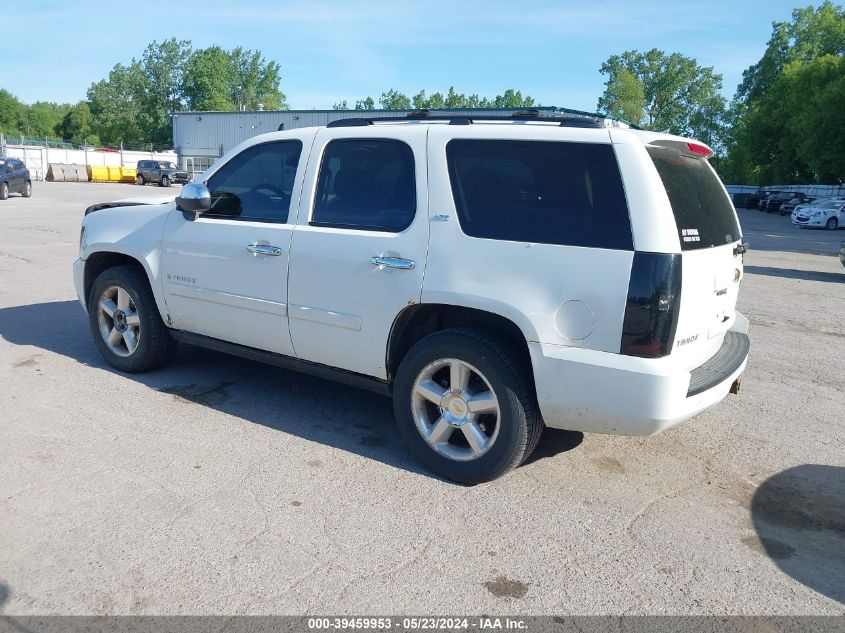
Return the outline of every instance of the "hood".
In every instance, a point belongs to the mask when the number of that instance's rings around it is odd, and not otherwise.
[[[129,206],[145,206],[162,204],[166,204],[175,201],[176,195],[171,195],[167,196],[154,196],[130,198],[122,199],[110,202],[98,203],[90,206],[85,210],[85,215],[104,209]]]

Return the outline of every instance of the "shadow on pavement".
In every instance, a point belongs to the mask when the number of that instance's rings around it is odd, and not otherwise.
[[[783,572],[814,590],[845,605],[845,467],[809,464],[792,468],[779,473],[766,480],[756,491],[751,502],[751,512],[757,535],[764,551]]]
[[[835,283],[845,283],[845,269],[840,273],[836,273],[777,268],[771,267],[746,265],[743,272],[747,273],[775,277],[813,281],[819,281]]]
[[[168,366],[146,374],[122,374],[109,366],[100,356],[91,340],[86,317],[79,303],[74,300],[12,307],[0,309],[0,335],[12,344],[33,346],[68,357],[86,365],[115,373],[173,397],[175,401],[187,402],[207,407],[296,436],[344,450],[409,471],[430,476],[406,450],[394,427],[391,400],[369,392],[330,381],[204,349],[181,345]],[[570,450],[581,443],[582,434],[546,429],[542,441],[531,461]],[[173,420],[161,420],[162,424],[178,423],[178,415],[174,409]]]

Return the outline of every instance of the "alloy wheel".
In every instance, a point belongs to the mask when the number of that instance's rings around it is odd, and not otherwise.
[[[477,368],[460,359],[448,358],[436,360],[424,367],[415,380],[412,392],[412,412],[418,431],[431,448],[443,456],[458,461],[476,460],[490,450],[497,438],[501,422],[501,410],[496,396],[489,382]]]
[[[100,333],[108,348],[115,354],[122,357],[131,356],[136,350],[140,341],[141,331],[140,316],[134,301],[126,290],[118,286],[110,286],[100,296],[97,306],[97,316]]]

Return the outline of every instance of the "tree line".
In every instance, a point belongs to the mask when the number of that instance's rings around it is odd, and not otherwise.
[[[819,6],[794,9],[790,21],[773,23],[772,33],[762,58],[743,73],[743,79],[731,102],[721,97],[722,77],[711,67],[701,67],[695,60],[678,53],[628,51],[610,57],[600,70],[607,78],[604,91],[598,102],[598,110],[643,127],[697,138],[712,146],[718,153],[711,161],[725,182],[754,184],[835,183],[845,182],[845,10],[827,0]]]
[[[428,109],[497,108],[529,108],[538,105],[533,98],[527,95],[523,96],[521,91],[513,89],[506,89],[502,95],[497,95],[491,99],[474,94],[458,93],[452,85],[445,94],[440,91],[427,95],[424,88],[411,97],[392,88],[382,93],[378,101],[379,108],[389,110]],[[370,96],[355,101],[351,109],[360,110],[372,110],[376,108],[376,101]],[[350,109],[349,102],[345,100],[333,104],[333,110],[345,110]]]
[[[630,50],[612,56],[598,69],[606,78],[604,91],[597,103],[598,111],[643,128],[698,138],[716,150],[712,163],[726,182],[755,184],[838,183],[845,181],[845,10],[828,0],[822,4],[794,10],[790,21],[773,23],[772,33],[762,58],[743,73],[743,79],[732,100],[722,97],[723,77],[712,67],[700,66],[695,59],[676,52]],[[172,128],[169,113],[188,110],[288,109],[287,99],[280,89],[280,65],[265,59],[260,51],[211,47],[193,50],[190,41],[170,39],[149,44],[139,59],[114,66],[107,77],[89,86],[86,99],[74,105],[42,102],[25,105],[6,90],[0,90],[0,133],[92,144],[168,147],[172,145]],[[334,109],[526,108],[540,105],[530,96],[512,88],[492,98],[460,93],[452,86],[445,92],[406,94],[394,89],[384,91],[376,101],[372,96],[334,103]]]
[[[92,84],[87,91],[87,98],[73,105],[40,102],[27,106],[6,90],[0,90],[0,131],[8,135],[23,135],[39,139],[64,140],[77,144],[143,146],[172,147],[172,128],[169,113],[187,110],[224,110],[255,109],[260,105],[267,109],[284,109],[288,107],[286,96],[280,90],[280,65],[274,61],[267,61],[261,52],[238,47],[228,50],[215,46],[193,50],[190,41],[172,39],[151,42],[140,57],[127,64],[116,64],[105,78]]]

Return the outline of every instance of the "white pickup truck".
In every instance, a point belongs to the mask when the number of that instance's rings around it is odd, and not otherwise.
[[[738,387],[748,353],[747,320],[734,309],[744,269],[742,235],[730,198],[707,160],[710,148],[691,139],[603,125],[602,120],[577,116],[551,117],[528,111],[509,118],[418,115],[408,119],[355,119],[254,137],[229,152],[196,182],[186,185],[175,202],[147,205],[95,205],[86,213],[74,275],[78,295],[89,316],[94,340],[107,362],[128,373],[162,366],[177,341],[204,346],[370,388],[393,398],[398,431],[416,456],[434,472],[458,482],[475,483],[495,478],[525,461],[539,440],[543,426],[590,432],[636,435],[655,434],[712,406]]]

